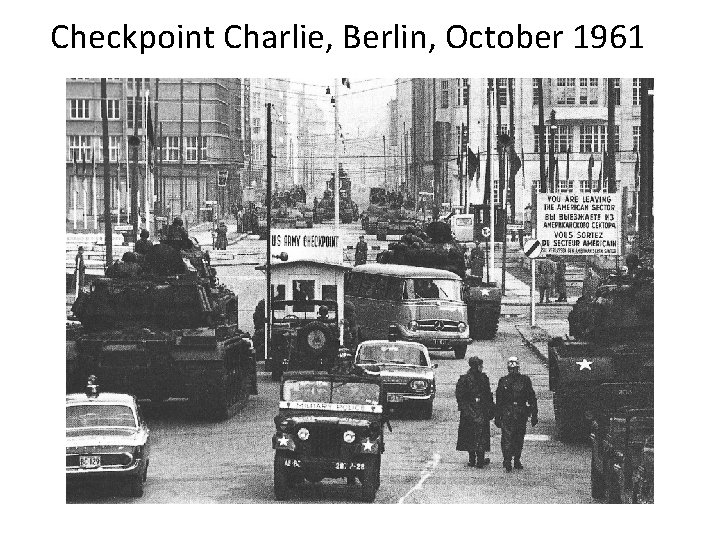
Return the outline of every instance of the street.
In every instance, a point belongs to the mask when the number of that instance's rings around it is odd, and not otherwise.
[[[455,450],[459,414],[454,394],[457,378],[468,369],[467,360],[456,360],[449,352],[433,353],[432,358],[437,364],[437,394],[432,420],[420,420],[395,414],[391,416],[392,432],[385,431],[386,449],[382,459],[381,483],[376,502],[389,504],[462,503],[591,503],[589,479],[590,451],[587,446],[562,444],[556,437],[551,394],[548,389],[548,370],[526,345],[516,327],[524,320],[511,310],[512,314],[502,317],[497,337],[489,341],[475,341],[468,349],[466,358],[476,355],[482,358],[494,392],[498,379],[506,373],[505,362],[510,355],[519,356],[522,372],[531,377],[539,402],[539,424],[534,428],[528,427],[523,456],[524,470],[506,473],[501,465],[500,430],[493,425],[489,468],[482,469],[468,468],[466,453]],[[274,503],[271,437],[274,432],[273,420],[278,406],[278,383],[271,381],[268,372],[259,373],[259,395],[253,396],[245,409],[228,421],[216,423],[201,422],[191,417],[186,403],[178,400],[160,404],[141,403],[151,429],[152,451],[145,496],[134,500],[115,486],[91,486],[86,489],[68,489],[67,502],[198,503]],[[254,269],[264,256],[264,242],[248,238],[230,245],[226,254],[212,255],[220,280],[235,291],[240,298],[239,327],[252,330],[252,312],[264,293],[264,274]],[[307,482],[297,487],[289,503],[346,503],[359,501],[360,484],[348,489],[344,481],[326,480],[317,484]],[[357,224],[344,227],[347,245],[354,245],[360,230]],[[209,238],[197,237],[205,245],[210,244]],[[371,247],[377,242],[369,238]]]

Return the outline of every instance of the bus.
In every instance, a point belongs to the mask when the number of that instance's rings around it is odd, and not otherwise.
[[[464,358],[470,340],[466,305],[463,300],[462,281],[457,274],[440,269],[390,264],[367,264],[354,267],[350,273],[346,274],[345,291],[345,302],[352,305],[358,327],[358,342],[371,339],[387,339],[392,326],[398,340],[421,343],[430,349],[453,351],[457,359]]]

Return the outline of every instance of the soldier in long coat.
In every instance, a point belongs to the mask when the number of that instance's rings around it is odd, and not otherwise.
[[[538,270],[538,286],[540,294],[540,303],[549,302],[555,283],[555,278],[556,264],[549,258],[539,259]]]
[[[468,465],[483,468],[490,460],[485,458],[485,453],[490,451],[490,422],[494,414],[494,407],[493,398],[488,377],[482,370],[483,361],[476,356],[472,356],[468,361],[470,368],[466,374],[461,375],[456,385],[456,395],[460,416],[456,449],[460,451],[465,451],[469,453],[469,461]]]
[[[500,379],[496,392],[496,404],[497,410],[494,423],[502,430],[501,446],[503,455],[503,465],[507,472],[511,472],[513,459],[515,469],[522,469],[521,458],[527,421],[530,415],[532,427],[536,425],[538,421],[537,399],[530,378],[526,375],[519,373],[519,360],[515,357],[510,357],[507,362],[508,374]]]

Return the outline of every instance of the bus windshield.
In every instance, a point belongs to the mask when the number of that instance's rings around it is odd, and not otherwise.
[[[403,290],[403,300],[414,300],[435,299],[455,301],[461,301],[461,282],[458,280],[442,279],[420,278],[411,278],[405,280]]]

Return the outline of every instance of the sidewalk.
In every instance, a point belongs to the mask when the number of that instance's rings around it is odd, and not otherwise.
[[[216,227],[213,222],[205,222],[192,226],[188,230],[189,237],[195,237],[202,247],[206,249],[213,250],[213,232]],[[248,233],[237,233],[234,222],[228,228],[227,238],[228,240],[228,246],[233,245],[247,237]]]

